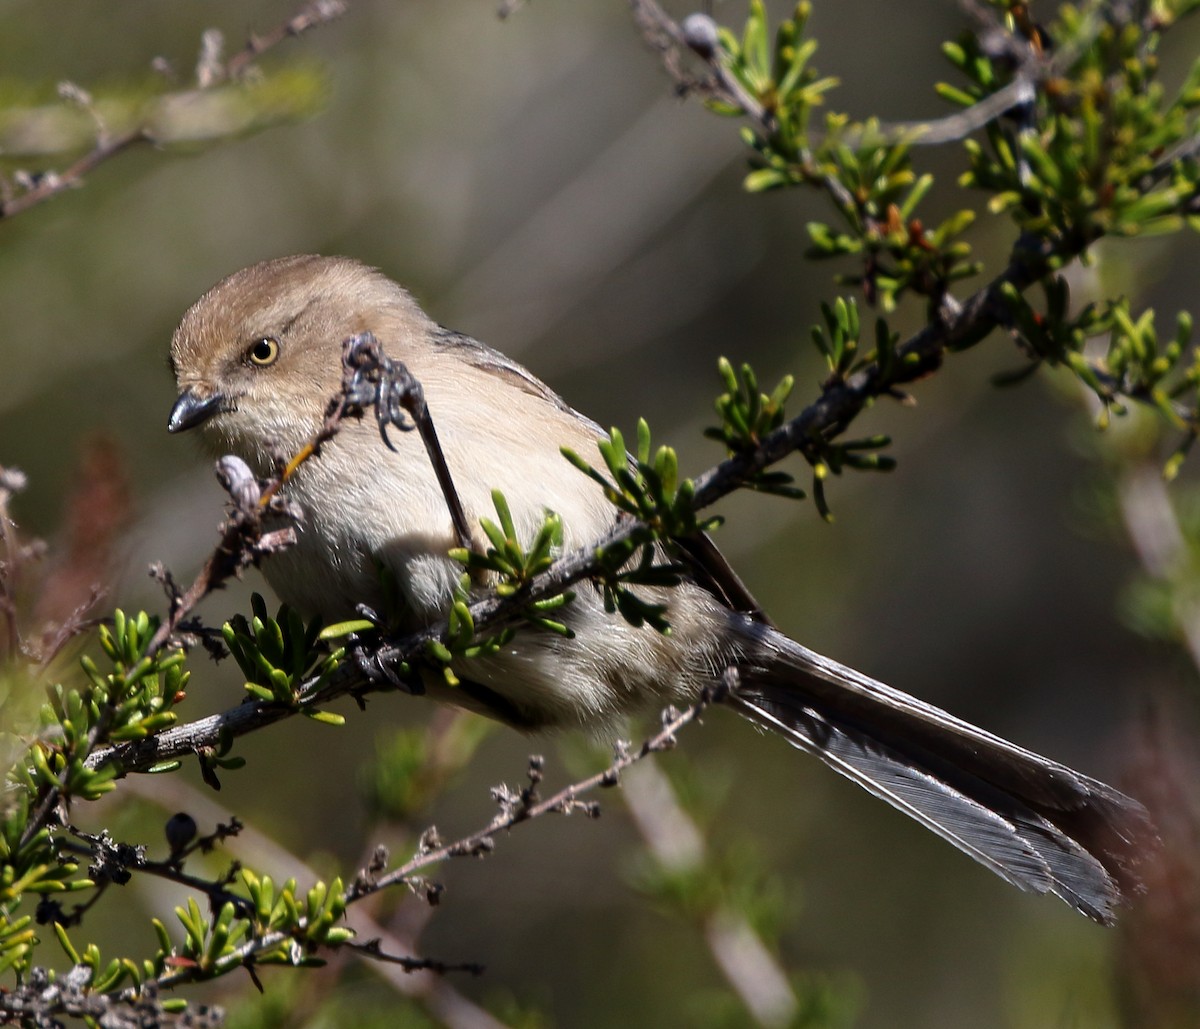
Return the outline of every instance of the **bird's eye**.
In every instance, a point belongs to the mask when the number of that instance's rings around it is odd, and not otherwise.
[[[278,341],[269,337],[265,337],[254,342],[247,352],[247,357],[252,364],[262,367],[272,365],[278,358],[280,350]]]

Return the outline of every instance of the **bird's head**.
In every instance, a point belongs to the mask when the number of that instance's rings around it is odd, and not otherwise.
[[[179,391],[167,424],[172,433],[200,426],[206,443],[215,453],[236,453],[260,468],[267,466],[271,445],[295,452],[318,430],[328,403],[341,385],[341,344],[346,338],[368,330],[400,353],[415,334],[425,332],[430,322],[409,295],[379,272],[348,258],[301,255],[263,262],[237,272],[210,289],[186,312],[171,341],[170,362]]]

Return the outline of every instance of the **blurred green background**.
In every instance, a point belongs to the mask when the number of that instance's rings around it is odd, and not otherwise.
[[[164,360],[171,331],[183,309],[218,278],[252,261],[293,252],[345,253],[376,264],[409,286],[434,316],[519,358],[584,412],[628,431],[642,414],[694,474],[721,456],[700,434],[718,389],[716,357],[751,361],[765,382],[794,371],[799,401],[815,396],[822,371],[808,337],[836,268],[803,263],[806,220],[826,213],[818,198],[797,192],[751,197],[739,188],[746,164],[735,125],[678,99],[618,0],[537,0],[503,23],[492,1],[353,0],[348,17],[273,52],[266,71],[294,61],[322,76],[329,90],[316,117],[219,146],[177,154],[142,148],[111,161],[76,190],[0,226],[0,457],[31,478],[16,510],[25,530],[53,539],[95,434],[111,442],[130,480],[132,522],[122,534],[117,602],[162,607],[144,568],[159,559],[187,580],[212,544],[223,497],[191,440],[164,431],[174,389]],[[1077,402],[1038,383],[999,392],[987,377],[1019,362],[1007,342],[995,338],[916,388],[918,407],[879,406],[860,424],[895,436],[898,472],[832,483],[833,526],[805,506],[755,497],[729,501],[719,542],[775,620],[804,643],[1104,779],[1120,781],[1131,744],[1130,715],[1177,670],[1119,626],[1115,601],[1134,564],[1126,549],[1095,530],[1091,430]],[[754,849],[787,894],[783,954],[791,967],[828,973],[861,1000],[860,1026],[1104,1026],[1112,1023],[1110,952],[1116,938],[1053,901],[1024,896],[819,766],[717,711],[685,736],[684,751],[700,781],[728,782],[713,841]],[[701,940],[629,887],[637,837],[617,797],[605,796],[605,818],[544,821],[512,834],[490,859],[442,869],[449,891],[423,940],[430,955],[485,962],[488,975],[455,983],[471,997],[542,1006],[553,1025],[704,1025],[701,1006],[720,981]],[[290,0],[78,3],[73,0],[5,0],[0,52],[4,88],[52,100],[55,83],[69,78],[100,96],[143,78],[159,54],[187,81],[204,28],[221,27],[231,49],[293,13]],[[427,719],[422,702],[382,697],[340,732],[296,719],[240,747],[250,767],[226,778],[218,803],[325,869],[353,870],[374,842],[356,784],[383,725]],[[811,19],[821,69],[842,78],[831,104],[854,115],[912,119],[946,113],[930,87],[949,72],[936,47],[963,23],[950,0],[825,0]],[[486,786],[520,777],[527,752],[554,746],[498,731],[429,817],[447,834],[481,825],[492,813]],[[1194,278],[1165,244],[1128,244],[1120,259],[1130,287],[1170,311],[1194,300]],[[237,675],[197,660],[196,713],[237,702]],[[955,205],[960,156],[950,149],[920,155],[946,189],[927,220]],[[348,1011],[387,1010],[391,997],[368,976],[358,976],[343,999]],[[1006,223],[983,218],[972,239],[982,258],[999,261],[1010,240]],[[208,600],[203,612],[217,623],[246,604],[234,590]],[[128,899],[159,914],[180,898],[134,893]],[[729,0],[714,13],[736,24],[745,6]]]

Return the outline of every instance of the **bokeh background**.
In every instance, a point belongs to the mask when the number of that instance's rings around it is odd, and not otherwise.
[[[701,435],[718,388],[716,357],[751,361],[764,381],[794,372],[799,402],[816,395],[822,368],[808,338],[836,268],[804,262],[806,221],[827,214],[819,198],[801,193],[747,196],[737,125],[678,98],[618,0],[537,0],[503,23],[489,1],[354,0],[347,18],[277,50],[264,65],[315,64],[328,90],[315,117],[211,148],[131,151],[92,174],[83,187],[0,226],[0,463],[23,468],[31,481],[16,510],[24,530],[57,540],[72,491],[99,460],[120,460],[133,504],[120,538],[116,600],[127,606],[163,605],[144,568],[155,559],[188,578],[213,542],[222,495],[191,440],[164,431],[174,393],[164,354],[183,308],[218,278],[252,261],[293,252],[346,253],[376,264],[410,287],[434,316],[517,357],[595,419],[629,430],[642,414],[694,474],[721,456]],[[1076,395],[1040,380],[1001,392],[988,377],[1019,362],[1010,344],[995,337],[916,388],[917,406],[880,405],[860,424],[895,437],[896,473],[834,481],[832,526],[806,505],[756,497],[726,502],[719,541],[777,623],[809,645],[1110,782],[1126,774],[1138,710],[1186,673],[1121,625],[1118,600],[1134,566],[1126,545],[1099,527],[1094,433]],[[715,796],[714,844],[747,847],[782,887],[784,959],[856,997],[862,1027],[1114,1025],[1113,933],[1090,925],[1057,902],[1021,895],[920,829],[786,747],[717,712],[683,741],[692,775]],[[473,998],[541,1007],[551,1025],[704,1025],[703,1005],[720,981],[700,938],[631,887],[638,838],[617,797],[605,797],[605,818],[542,821],[504,839],[493,858],[443,869],[449,893],[423,940],[429,954],[486,963],[487,976],[455,983]],[[142,78],[160,54],[188,77],[203,29],[221,27],[231,48],[293,13],[292,0],[76,3],[71,0],[5,0],[0,56],[5,89],[52,101],[55,82],[68,78],[100,95]],[[341,731],[309,723],[278,726],[241,747],[249,768],[226,778],[217,802],[323,869],[352,869],[373,842],[358,783],[382,731],[429,718],[421,701],[385,697]],[[843,80],[831,103],[855,115],[907,120],[946,113],[931,85],[951,72],[936,48],[964,24],[950,0],[825,0],[812,16],[820,69]],[[519,778],[531,746],[548,749],[552,778],[566,775],[552,745],[497,732],[427,818],[449,835],[489,819],[488,784]],[[1124,285],[1168,312],[1194,302],[1191,250],[1144,242],[1109,256]],[[196,712],[237,702],[237,674],[197,661]],[[344,1025],[398,1003],[369,976],[349,976]],[[960,157],[953,149],[919,156],[946,187],[932,213],[955,205]],[[998,261],[1011,238],[1005,222],[983,218],[971,238],[982,258]],[[246,606],[244,592],[212,597],[203,611],[215,622]],[[129,904],[159,914],[179,897],[133,892]],[[119,924],[129,910],[109,903],[112,938],[128,946]],[[745,5],[728,0],[714,14],[736,24]],[[127,814],[129,832],[157,830]]]

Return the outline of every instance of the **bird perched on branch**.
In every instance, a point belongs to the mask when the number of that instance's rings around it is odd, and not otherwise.
[[[561,517],[566,549],[594,544],[614,523],[614,509],[600,488],[562,457],[561,447],[589,454],[606,434],[525,369],[496,351],[432,321],[406,291],[376,270],[344,257],[296,256],[253,265],[218,283],[186,312],[170,346],[179,393],[168,422],[172,432],[196,428],[213,454],[236,454],[265,477],[279,452],[296,453],[320,430],[330,398],[342,390],[342,341],[369,331],[390,362],[402,362],[422,391],[460,512],[457,520],[447,502],[448,484],[413,435],[401,436],[390,453],[368,421],[348,420],[318,458],[300,466],[284,488],[305,512],[296,543],[265,561],[263,572],[281,599],[308,615],[343,620],[363,605],[382,610],[381,569],[399,590],[403,628],[422,628],[445,618],[464,569],[447,555],[491,509],[494,488],[507,497],[518,539],[530,539],[551,510]],[[1055,894],[1089,918],[1111,924],[1117,906],[1139,887],[1135,865],[1155,834],[1143,807],[1116,790],[805,648],[772,625],[707,536],[697,533],[659,545],[682,570],[677,585],[637,587],[649,600],[663,605],[669,634],[606,612],[599,587],[585,580],[558,614],[573,636],[523,628],[497,653],[454,662],[459,685],[450,689],[437,669],[424,673],[429,693],[526,730],[581,726],[597,731],[635,709],[692,701],[724,679],[731,684],[719,701],[856,782],[1021,889]]]

